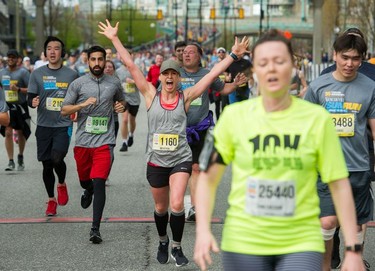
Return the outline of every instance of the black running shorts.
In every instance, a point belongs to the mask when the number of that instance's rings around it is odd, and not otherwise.
[[[371,184],[371,176],[370,171],[362,171],[360,172],[349,172],[349,179],[351,184],[357,215],[357,219],[359,226],[373,220],[373,208],[374,210],[373,202]],[[321,212],[320,217],[335,216],[336,214],[332,198],[327,184],[323,183],[319,177],[318,182],[318,193],[320,200],[320,204]]]
[[[37,143],[37,155],[38,161],[42,161],[51,160],[52,152],[60,153],[58,154],[64,158],[68,151],[72,132],[72,127],[49,127],[37,126],[35,134]]]
[[[158,188],[169,186],[169,177],[173,174],[179,172],[185,172],[191,175],[192,169],[192,163],[190,162],[184,162],[180,164],[179,164],[174,167],[166,168],[167,167],[162,167],[152,166],[148,164],[147,167],[147,179],[151,187]]]

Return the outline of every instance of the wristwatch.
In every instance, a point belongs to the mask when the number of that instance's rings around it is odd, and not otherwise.
[[[362,244],[356,244],[349,246],[345,246],[345,251],[360,252],[362,251]]]

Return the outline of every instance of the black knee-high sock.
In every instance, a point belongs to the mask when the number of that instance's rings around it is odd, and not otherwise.
[[[66,174],[66,172],[67,168],[65,163],[62,159],[59,163],[55,164],[54,165],[54,169],[58,177],[58,182],[61,184],[65,182]]]
[[[92,227],[98,228],[99,229],[102,216],[105,204],[106,197],[105,184],[105,180],[103,179],[94,179],[93,182],[94,191],[93,208],[93,220]]]
[[[92,180],[82,180],[81,179],[80,184],[82,188],[87,190],[92,194],[94,193],[94,189],[93,182]]]
[[[160,214],[155,211],[154,212],[154,218],[156,226],[158,233],[159,236],[166,236],[167,234],[167,229],[168,219],[169,215],[168,212],[164,213],[165,214]]]
[[[185,222],[185,211],[183,210],[182,212],[178,213],[171,212],[170,219],[170,226],[172,233],[173,241],[177,242],[181,242],[184,228]]]
[[[340,239],[339,235],[340,227],[337,227],[333,238],[333,239],[332,256],[330,257],[339,259],[340,257]]]
[[[54,196],[55,174],[54,176],[53,169],[53,164],[51,160],[45,160],[47,161],[42,161],[43,167],[43,181],[49,198],[53,198]]]

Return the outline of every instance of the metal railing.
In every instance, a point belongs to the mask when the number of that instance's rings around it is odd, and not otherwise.
[[[305,64],[301,67],[304,72],[305,77],[308,83],[319,77],[322,71],[326,68],[332,65],[334,63],[328,63],[314,64],[310,62],[311,63]]]

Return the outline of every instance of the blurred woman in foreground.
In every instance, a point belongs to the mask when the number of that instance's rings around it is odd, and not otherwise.
[[[206,270],[211,261],[210,251],[219,252],[218,246],[211,232],[210,223],[215,201],[216,190],[227,165],[232,164],[232,183],[228,200],[229,206],[224,226],[221,247],[224,270],[249,271],[269,271],[273,270],[294,271],[322,271],[324,246],[319,219],[319,201],[316,188],[318,171],[324,181],[328,183],[333,196],[340,223],[344,230],[346,246],[352,248],[358,243],[356,235],[356,218],[351,188],[347,178],[348,174],[340,144],[330,116],[325,109],[297,98],[290,96],[289,91],[293,67],[293,53],[290,41],[276,30],[270,30],[257,41],[252,50],[254,69],[262,96],[226,107],[214,129],[213,138],[205,142],[214,142],[213,147],[206,146],[206,156],[202,155],[200,161],[201,173],[198,180],[196,199],[196,241],[194,259],[201,269]],[[364,270],[361,255],[353,250],[345,252],[345,259],[341,270]]]

